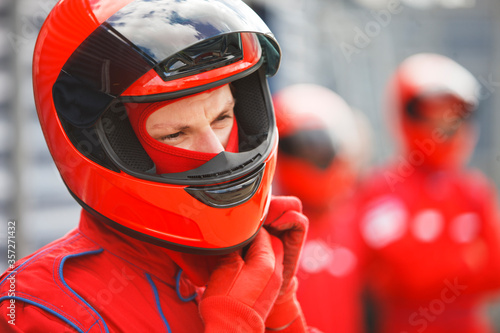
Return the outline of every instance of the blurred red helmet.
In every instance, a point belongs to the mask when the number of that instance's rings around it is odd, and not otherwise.
[[[298,84],[287,87],[273,95],[273,99],[280,138],[278,160],[276,172],[277,188],[284,194],[297,196],[302,200],[305,208],[321,209],[325,208],[347,194],[352,188],[362,165],[366,162],[369,154],[367,147],[367,140],[368,128],[363,119],[352,110],[342,98],[328,88],[313,84]]]
[[[475,144],[475,133],[469,121],[472,113],[477,108],[478,100],[479,84],[472,74],[463,67],[447,57],[435,54],[418,54],[408,58],[399,66],[391,80],[388,90],[388,97],[389,121],[395,129],[405,154],[411,154],[416,152],[425,157],[416,159],[419,165],[435,168],[453,168],[463,165],[472,152]]]
[[[280,49],[269,29],[251,9],[239,0],[96,0],[92,1],[66,0],[58,3],[50,13],[40,32],[35,49],[33,69],[35,101],[42,128],[52,156],[66,185],[73,196],[86,210],[103,222],[133,237],[172,249],[191,253],[216,254],[231,252],[250,242],[262,225],[270,199],[270,189],[275,167],[277,140],[273,110],[266,77],[276,73],[280,59]],[[157,175],[153,162],[141,145],[131,126],[123,103],[150,103],[190,96],[229,83],[234,87],[235,108],[239,137],[238,153],[222,152],[199,167],[187,171]]]

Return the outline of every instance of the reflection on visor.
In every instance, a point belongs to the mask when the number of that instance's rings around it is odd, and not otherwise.
[[[258,189],[262,179],[263,174],[265,167],[264,163],[259,169],[250,175],[241,179],[226,184],[204,187],[196,187],[192,186],[185,189],[187,192],[198,200],[212,207],[219,208],[228,208],[236,206],[245,202],[251,198]]]
[[[271,35],[270,30],[258,15],[243,2],[223,0],[201,0],[179,1],[151,0],[136,0],[123,8],[107,20],[108,24],[134,44],[138,46],[148,57],[157,61],[161,61],[185,48],[198,42],[217,36],[234,32],[254,32]]]

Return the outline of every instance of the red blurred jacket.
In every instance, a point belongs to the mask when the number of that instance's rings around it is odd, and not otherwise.
[[[360,231],[369,251],[367,273],[366,277],[375,298],[382,333],[416,332],[435,333],[479,333],[491,331],[481,308],[484,298],[500,287],[500,229],[497,213],[495,189],[479,171],[427,171],[423,168],[414,168],[407,164],[401,164],[381,171],[367,181],[360,193],[358,207]]]
[[[355,207],[351,205],[345,205],[341,208],[339,204],[335,208],[321,214],[316,214],[304,211],[310,222],[306,242],[301,257],[299,270],[297,274],[299,281],[299,287],[297,291],[297,297],[301,305],[308,325],[316,328],[325,333],[351,333],[362,332],[363,324],[360,297],[361,284],[360,279],[361,243],[357,233],[354,217]]]

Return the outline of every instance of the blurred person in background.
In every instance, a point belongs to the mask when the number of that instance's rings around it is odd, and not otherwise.
[[[316,84],[297,84],[286,87],[273,95],[273,99],[280,138],[274,191],[284,195],[294,195],[302,200],[304,212],[310,222],[308,234],[300,262],[298,274],[299,284],[297,295],[308,324],[326,333],[332,332],[353,333],[363,331],[363,325],[360,290],[359,262],[362,248],[356,229],[354,207],[349,204],[356,187],[360,173],[369,160],[369,128],[368,123],[361,113],[353,111],[342,98],[330,89]]]
[[[466,164],[477,142],[478,130],[473,122],[478,103],[479,84],[471,73],[453,60],[437,54],[416,54],[403,61],[394,73],[387,90],[388,107],[387,118],[400,146],[399,152],[390,164],[373,172],[364,183],[360,192],[358,206],[360,231],[367,248],[366,280],[374,300],[378,332],[388,333],[415,332],[438,333],[473,333],[492,332],[484,308],[486,298],[500,287],[500,234],[495,187],[481,171],[467,168]]]
[[[38,115],[50,152],[70,193],[83,208],[78,228],[9,267],[0,279],[0,332],[262,332],[266,331],[302,332],[306,330],[301,310],[295,296],[297,263],[307,228],[307,219],[302,215],[300,202],[294,198],[271,197],[271,184],[275,168],[278,137],[267,79],[279,69],[280,49],[272,34],[258,16],[241,1],[205,0],[109,0],[93,1],[65,0],[57,3],[43,25],[36,44],[33,65],[34,93]]]

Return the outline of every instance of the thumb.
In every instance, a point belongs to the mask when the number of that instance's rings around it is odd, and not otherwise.
[[[302,212],[302,204],[300,200],[296,197],[290,196],[272,196],[268,214],[265,221],[265,225],[269,224],[276,220],[281,216],[287,211],[293,211]]]

